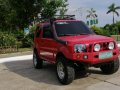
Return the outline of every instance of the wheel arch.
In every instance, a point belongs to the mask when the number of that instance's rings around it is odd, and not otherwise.
[[[62,52],[58,52],[56,55],[56,60],[57,62],[57,58],[61,56],[66,58],[64,54]]]
[[[75,61],[71,60],[65,56],[62,52],[58,52],[56,56],[56,61],[57,63],[57,58],[61,56],[65,58],[68,64],[69,63],[75,63],[73,62]]]

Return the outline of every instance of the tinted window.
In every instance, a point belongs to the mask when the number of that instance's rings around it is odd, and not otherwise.
[[[50,25],[47,25],[43,27],[43,38],[53,38],[53,35],[51,30]]]
[[[92,34],[93,33],[83,22],[79,21],[69,21],[65,22],[56,22],[55,25],[56,31],[58,36],[72,35],[79,35],[88,34]]]

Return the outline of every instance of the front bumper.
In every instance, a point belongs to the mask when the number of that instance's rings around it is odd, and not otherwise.
[[[115,60],[119,55],[119,49],[114,49],[116,50],[111,50],[98,52],[84,53],[74,53],[73,56],[73,60],[87,63],[91,65],[94,65],[95,64],[107,62]],[[111,58],[99,59],[99,55],[100,53],[104,53],[105,52],[113,52],[113,56]],[[87,57],[87,58],[86,59],[86,57]]]

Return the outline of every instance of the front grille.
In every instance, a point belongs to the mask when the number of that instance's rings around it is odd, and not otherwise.
[[[95,43],[98,44],[100,44],[101,48],[100,51],[105,51],[110,49],[108,48],[109,42],[102,42],[100,43]],[[96,52],[94,50],[93,48],[93,52]],[[94,49],[94,46],[93,47]],[[95,45],[95,44],[94,44],[94,45]]]
[[[92,52],[92,50],[93,44],[89,44],[89,47],[87,48],[87,52]]]
[[[108,48],[109,42],[102,42],[104,43],[100,43],[101,47],[100,51],[109,50]]]
[[[89,44],[89,47],[87,48],[87,52],[96,52],[94,51],[94,47],[96,44],[100,44],[101,48],[100,51],[105,51],[110,49],[108,47],[109,43],[110,42],[99,42],[101,43]]]

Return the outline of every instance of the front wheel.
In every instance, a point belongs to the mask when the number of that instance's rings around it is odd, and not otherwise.
[[[107,74],[111,74],[117,72],[119,68],[119,58],[116,58],[115,60],[107,63],[101,66],[100,69],[101,69],[103,73]]]
[[[57,77],[60,82],[61,83],[65,85],[72,83],[73,79],[74,81],[75,74],[74,67],[71,65],[70,65],[67,63],[65,58],[63,57],[59,57],[57,58],[56,69]]]

